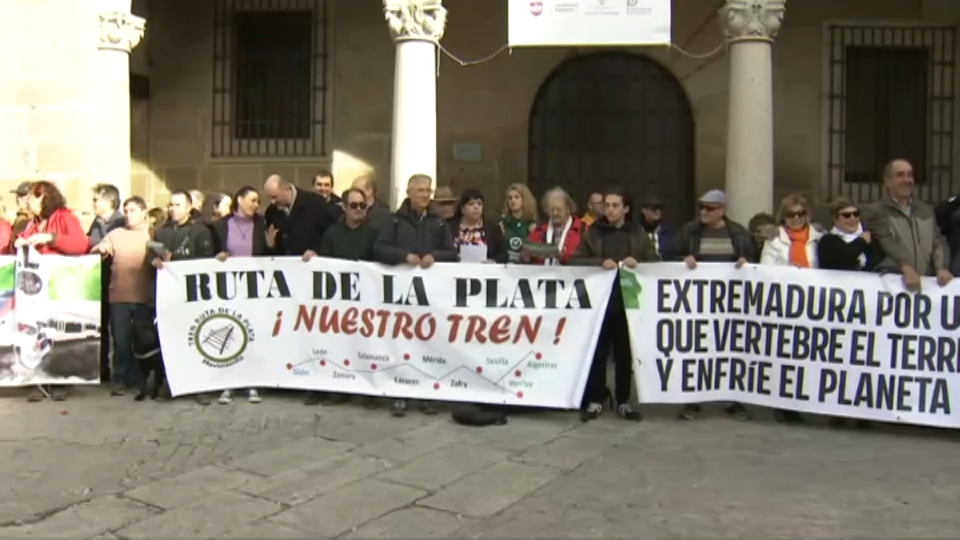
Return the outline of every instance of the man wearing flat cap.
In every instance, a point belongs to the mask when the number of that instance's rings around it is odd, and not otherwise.
[[[723,191],[716,189],[707,192],[698,201],[699,218],[686,224],[678,231],[673,248],[673,258],[684,262],[688,268],[693,269],[700,263],[722,263],[735,264],[738,268],[749,262],[756,262],[757,256],[752,235],[746,227],[729,219],[726,214],[727,196]],[[736,420],[750,420],[750,415],[740,403],[731,403],[724,410]],[[682,420],[692,420],[698,417],[701,411],[700,404],[687,404],[679,416]]]

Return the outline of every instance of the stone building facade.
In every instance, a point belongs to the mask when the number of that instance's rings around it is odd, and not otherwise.
[[[410,29],[392,28],[381,1],[336,0],[7,0],[0,42],[8,52],[0,60],[0,188],[43,175],[57,178],[79,210],[87,209],[91,184],[109,180],[160,205],[172,189],[233,190],[277,172],[306,186],[318,169],[333,169],[340,187],[359,174],[374,172],[382,188],[411,167],[435,172],[439,185],[480,188],[498,205],[508,184],[526,181],[537,192],[559,183],[581,198],[598,183],[614,182],[667,200],[676,219],[691,217],[696,192],[725,186],[738,201],[736,217],[773,208],[773,201],[789,192],[802,192],[821,204],[842,193],[862,200],[879,196],[878,171],[885,160],[901,155],[917,162],[921,197],[936,200],[955,191],[956,31],[960,2],[951,0],[686,0],[673,2],[673,48],[506,48],[506,0],[443,0],[443,21],[430,11],[431,28],[414,31],[436,54],[433,66],[399,51]],[[403,161],[391,157],[396,132],[408,133]],[[423,0],[402,0],[389,9],[416,7]],[[435,100],[436,129],[425,116]]]

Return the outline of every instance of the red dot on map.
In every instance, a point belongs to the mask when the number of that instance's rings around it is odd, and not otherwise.
[[[322,368],[323,367],[326,365],[326,361],[324,360],[320,360],[319,364]]]
[[[343,362],[344,366],[349,366],[350,364],[350,360],[345,358]]]
[[[519,370],[516,370],[514,374],[516,377],[520,377],[522,374],[523,373]]]
[[[541,360],[543,356],[542,353],[538,352],[535,355],[536,360]]]
[[[433,386],[435,390],[439,390],[440,388],[440,384],[435,382]]]
[[[404,361],[405,360],[409,360],[410,359],[410,355],[407,353],[406,352],[403,356]]]
[[[483,369],[482,367],[477,367],[476,370],[477,374],[482,373]]]
[[[525,394],[521,391],[518,391],[516,395],[518,399],[522,399],[524,395]]]
[[[293,369],[293,364],[291,363],[287,363],[286,365],[286,369],[291,370]]]
[[[371,370],[377,370],[377,364],[371,364]]]

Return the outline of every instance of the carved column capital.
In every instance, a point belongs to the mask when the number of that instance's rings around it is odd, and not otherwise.
[[[772,41],[780,29],[785,12],[786,0],[726,0],[725,5],[719,9],[719,14],[724,32],[728,40],[734,41],[741,40],[763,40]]]
[[[411,40],[423,40],[437,42],[443,37],[447,15],[447,11],[442,5],[442,0],[383,0],[385,18],[394,41]]]
[[[110,50],[128,53],[138,45],[144,36],[145,28],[145,19],[124,11],[112,11],[99,14],[99,29],[98,36],[99,40],[98,49],[103,50]]]

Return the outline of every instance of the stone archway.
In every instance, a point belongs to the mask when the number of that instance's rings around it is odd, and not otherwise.
[[[682,86],[668,70],[649,58],[622,52],[602,52],[573,58],[556,67],[542,84],[534,100],[529,123],[528,185],[538,196],[551,187],[560,186],[569,191],[581,208],[591,191],[608,184],[616,184],[625,188],[638,200],[653,194],[665,202],[665,219],[678,223],[692,217],[694,206],[694,121],[690,103]]]

